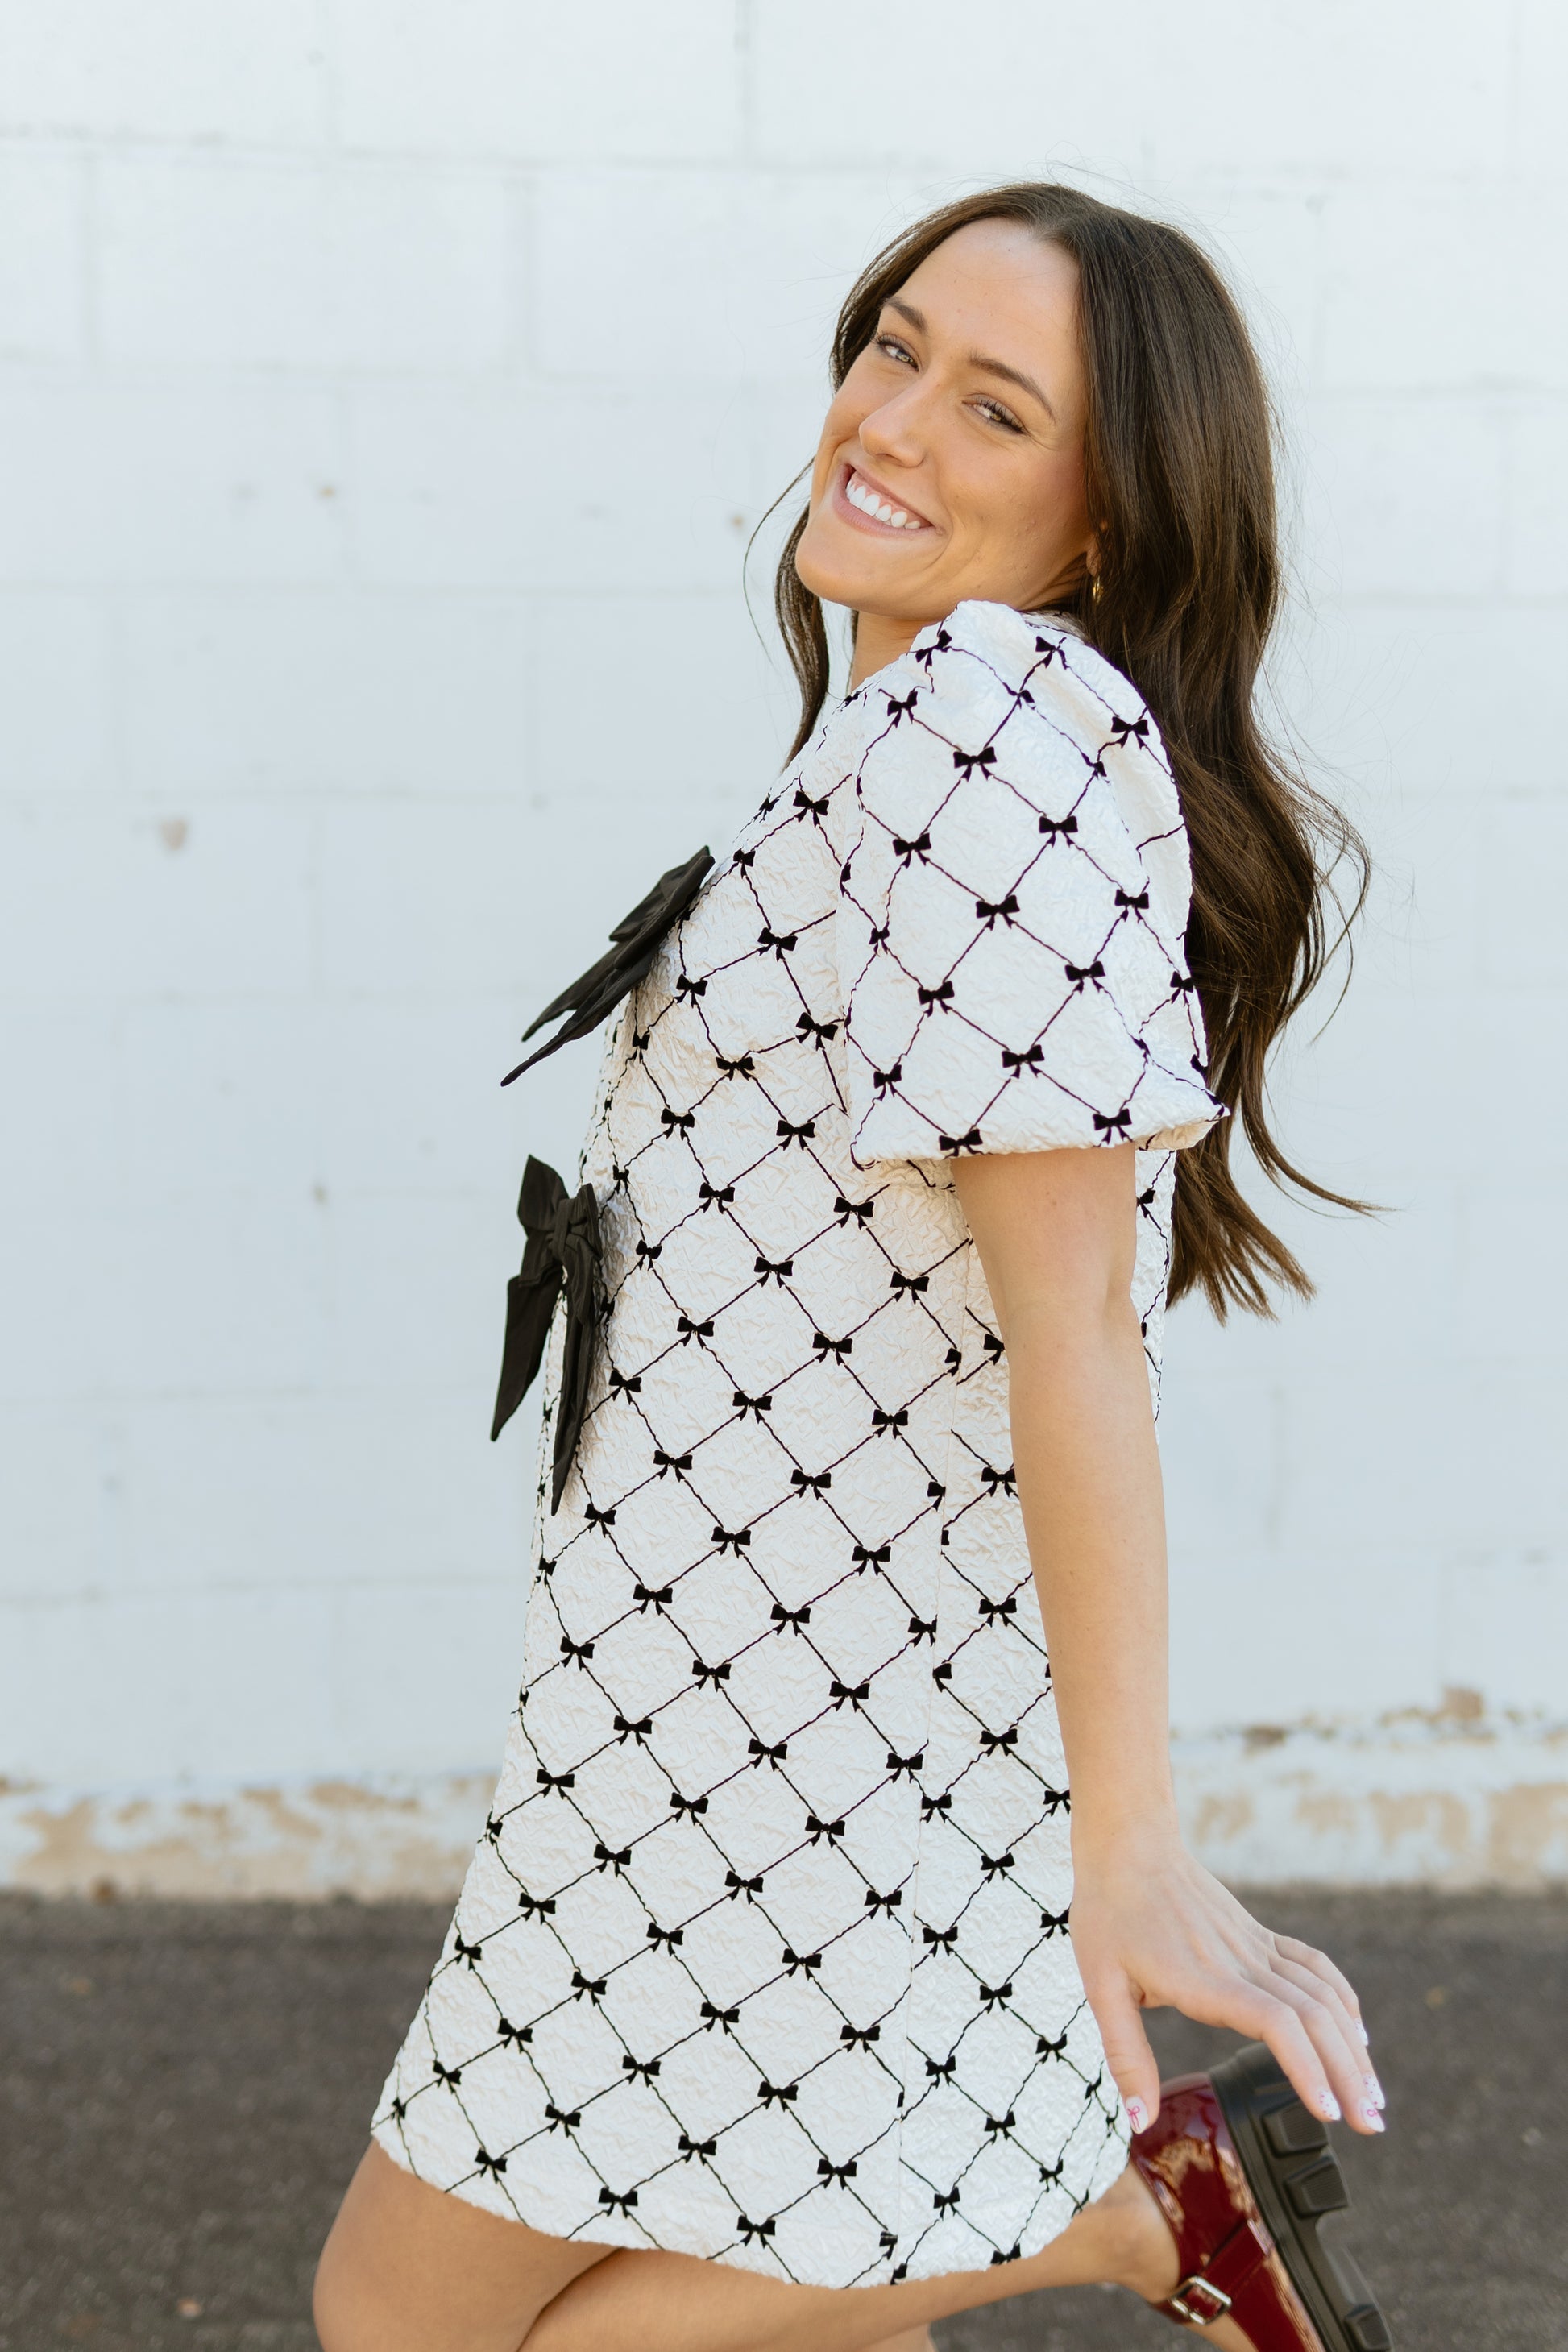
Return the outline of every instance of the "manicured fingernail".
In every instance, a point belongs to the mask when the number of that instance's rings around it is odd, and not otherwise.
[[[1140,2134],[1147,2128],[1148,2119],[1147,2110],[1140,2099],[1133,2097],[1126,2101],[1126,2110],[1131,2126],[1134,2134]]]
[[[1362,2104],[1358,2111],[1361,2120],[1367,2130],[1381,2134],[1385,2128],[1384,2122],[1376,2106],[1370,2102]]]
[[[1381,2110],[1386,2105],[1385,2095],[1375,2074],[1368,2073],[1364,2078],[1373,2104]]]
[[[1370,2035],[1363,2021],[1358,2019],[1356,2022],[1358,2031],[1364,2045],[1370,2045]]]
[[[1317,2103],[1320,2113],[1330,2121],[1342,2120],[1342,2108],[1331,2090],[1325,2090],[1318,2095]]]

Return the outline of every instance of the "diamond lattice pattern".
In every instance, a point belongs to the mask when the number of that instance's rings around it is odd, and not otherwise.
[[[833,711],[673,931],[611,1034],[582,1171],[603,1204],[606,1318],[588,1423],[559,1512],[541,1505],[521,1689],[499,1787],[440,1958],[374,2125],[387,2150],[426,2179],[550,2233],[711,2256],[796,2281],[841,2286],[979,2266],[1037,2250],[1121,2169],[1127,2130],[1070,1951],[1067,1777],[1010,1458],[1004,1350],[948,1166],[957,1152],[1138,1144],[1140,1236],[1133,1291],[1156,1373],[1175,1150],[1213,1124],[1195,1001],[1183,952],[1189,877],[1178,803],[1156,731],[1130,685],[1059,624],[970,604]]]

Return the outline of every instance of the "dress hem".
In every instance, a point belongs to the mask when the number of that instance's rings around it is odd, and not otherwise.
[[[607,2251],[661,2252],[709,2262],[791,2284],[845,2292],[984,2272],[999,2265],[994,2255],[969,2263],[935,2263],[923,2265],[916,2255],[896,2278],[891,2265],[882,2262],[870,2266],[874,2274],[847,2279],[841,2275],[807,2277],[791,2271],[765,2248],[732,2247],[715,2253],[695,2244],[659,2243],[646,2230],[616,2229],[607,2218],[595,2226],[568,2231],[544,2228],[518,2212],[510,2189],[504,2198],[510,2212],[495,2197],[470,2193],[485,2186],[484,2177],[479,2175],[440,2191],[479,2210],[565,2243],[601,2245]],[[1081,2204],[1072,2208],[1058,2223],[1024,2243],[1016,2260],[1030,2260],[1060,2237],[1079,2214],[1106,2196],[1125,2169],[1129,2158],[1129,2137],[1124,2119],[1121,2129],[1108,2134],[1105,2154],[1095,2168]],[[396,2133],[383,2117],[372,2126],[372,2140],[410,2177],[439,2189],[416,2169]],[[1114,2166],[1107,2161],[1114,2150]]]

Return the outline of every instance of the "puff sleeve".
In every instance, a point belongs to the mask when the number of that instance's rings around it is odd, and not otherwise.
[[[1175,1149],[1196,1143],[1225,1111],[1205,1087],[1202,1015],[1184,955],[1191,872],[1179,801],[1155,725],[1131,685],[1067,626],[998,605],[968,602],[859,690],[867,704],[837,923],[855,1163],[1119,1144]]]

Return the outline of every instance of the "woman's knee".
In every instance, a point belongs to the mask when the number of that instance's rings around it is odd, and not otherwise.
[[[385,2339],[378,2334],[373,2282],[364,2273],[335,2223],[318,2261],[312,2293],[312,2316],[321,2352],[367,2352]]]
[[[374,2179],[367,2192],[363,2166],[347,2192],[319,2258],[312,2290],[312,2316],[321,2352],[428,2352],[428,2347],[405,2333],[411,2314],[400,2310],[399,2263],[388,2259]]]
[[[608,2248],[563,2242],[419,2181],[373,2143],[354,2175],[319,2261],[313,2299],[314,2320],[322,2352],[517,2352],[540,2313],[584,2271],[603,2259]]]

